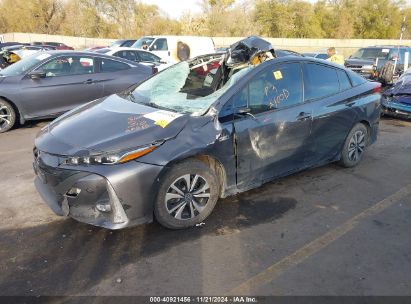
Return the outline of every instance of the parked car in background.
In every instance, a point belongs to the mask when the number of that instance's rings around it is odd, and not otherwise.
[[[2,51],[0,51],[0,70],[1,70],[21,60],[21,59],[41,51],[52,50],[56,47],[45,46],[41,46],[19,45],[14,45],[12,46],[4,47]]]
[[[66,45],[66,44],[58,42],[33,42],[32,45],[47,45],[56,47],[57,50],[74,50],[74,48]]]
[[[98,54],[67,51],[50,51],[33,54],[0,71],[0,133],[8,131],[18,122],[23,123],[28,120],[51,117],[55,117],[77,106],[98,98],[122,91],[133,85],[142,81],[152,75],[152,70],[148,67],[119,58]]]
[[[120,47],[118,48],[105,48],[97,50],[95,52],[122,58],[149,66],[153,69],[153,72],[157,72],[169,67],[173,63],[168,63],[156,55],[152,53],[147,51],[141,50],[134,48]]]
[[[302,54],[307,57],[312,57],[314,58],[326,60],[329,57],[326,51],[322,52],[307,52]]]
[[[4,49],[6,47],[8,47],[16,45],[29,45],[27,44],[16,42],[3,42],[5,43],[0,43],[0,51]]]
[[[254,188],[274,179],[302,170],[336,161],[347,167],[353,167],[361,161],[366,147],[376,140],[380,114],[380,84],[369,82],[355,73],[334,64],[312,58],[289,56],[271,59],[255,65],[244,62],[257,62],[256,58],[266,58],[257,45],[268,45],[255,37],[249,37],[244,42],[233,46],[235,57],[216,54],[201,56],[176,64],[124,93],[110,96],[93,102],[69,112],[42,129],[35,141],[34,154],[35,185],[39,193],[56,214],[69,216],[79,221],[112,229],[117,229],[153,221],[154,216],[163,226],[174,229],[190,227],[202,222],[210,215],[218,199]]]
[[[395,83],[392,87],[384,91],[382,101],[382,108],[383,114],[390,116],[396,116],[411,119],[411,69],[408,69]]]
[[[109,48],[124,47],[130,47],[138,40],[134,39],[127,39],[125,40],[117,40],[110,44],[109,47]]]
[[[3,51],[10,51],[27,50],[45,51],[48,50],[56,50],[56,47],[53,46],[43,45],[34,46],[30,45],[18,44],[20,45],[16,45],[8,46],[3,48]]]
[[[228,47],[218,47],[220,48],[215,48],[215,51],[216,53],[225,52],[230,48]]]
[[[392,59],[397,58],[397,63],[396,67],[395,74],[401,74],[404,70],[404,66],[405,56],[407,52],[411,63],[411,47],[405,46],[397,46],[387,45],[385,46],[373,46],[359,49],[345,61],[345,66],[355,72],[368,79],[377,79],[379,75],[381,69],[387,61]]]
[[[215,53],[215,46],[213,40],[209,37],[187,36],[145,36],[137,40],[132,46],[132,47],[145,50],[152,52],[164,60],[169,62],[170,61],[175,63],[201,55]]]
[[[299,57],[303,57],[305,56],[297,52],[289,50],[277,49],[275,51],[276,56],[278,57],[295,56]]]
[[[107,46],[92,46],[94,47],[90,47],[83,50],[85,52],[93,52],[101,49],[108,48]]]

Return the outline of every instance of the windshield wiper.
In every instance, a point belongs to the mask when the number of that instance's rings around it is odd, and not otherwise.
[[[151,107],[163,110],[165,110],[178,113],[176,110],[161,106],[160,106],[157,104],[152,102],[148,102],[150,103],[145,104]]]

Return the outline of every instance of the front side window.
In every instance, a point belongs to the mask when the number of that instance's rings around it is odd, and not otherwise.
[[[73,75],[91,74],[94,73],[94,62],[93,58],[89,57],[75,56],[63,56],[52,60],[37,68],[37,70],[45,73],[47,77],[53,77]]]
[[[155,41],[151,48],[151,50],[158,51],[167,51],[168,49],[167,40],[163,38],[160,38]]]
[[[322,65],[309,63],[304,65],[304,91],[305,101],[313,100],[329,96],[338,93],[340,90],[339,85],[339,81],[337,77],[337,71],[333,68]]]
[[[103,58],[102,60],[101,58],[101,66],[100,71],[104,73],[105,72],[115,72],[129,69],[130,68],[127,64],[117,61]]]
[[[248,87],[248,106],[253,114],[255,114],[274,109],[278,109],[287,107],[301,103],[303,95],[301,65],[298,63],[287,63],[289,64],[276,65],[267,69],[263,72],[251,80]],[[244,103],[244,94],[240,97],[239,95],[238,102]]]
[[[150,46],[152,42],[153,42],[155,38],[151,37],[143,37],[139,39],[132,45],[132,47],[141,49],[142,48],[146,46]]]

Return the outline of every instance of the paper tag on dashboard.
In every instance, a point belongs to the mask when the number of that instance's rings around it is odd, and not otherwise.
[[[163,128],[164,128],[171,122],[182,115],[178,113],[177,113],[161,110],[146,114],[143,116],[146,118],[154,121],[154,124],[158,125]]]

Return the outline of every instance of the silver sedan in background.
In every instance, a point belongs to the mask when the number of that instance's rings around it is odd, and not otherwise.
[[[151,68],[143,65],[120,58],[93,53],[66,51],[48,51],[34,54],[0,71],[0,133],[8,131],[18,122],[23,123],[28,120],[56,117],[80,105],[102,97],[123,91],[133,85],[141,82],[151,76],[153,72]]]

